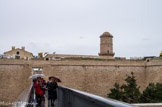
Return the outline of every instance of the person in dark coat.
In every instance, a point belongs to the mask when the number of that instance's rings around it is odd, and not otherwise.
[[[48,107],[54,106],[54,102],[57,98],[57,90],[58,86],[56,80],[55,82],[55,78],[51,77],[51,82],[48,83],[48,88],[47,86],[48,92]]]
[[[51,77],[49,77],[49,79],[46,84],[46,88],[45,86],[46,90],[45,95],[47,99],[48,97],[48,87],[51,81]]]
[[[51,77],[49,77],[49,79],[46,84],[46,89],[48,89],[48,87],[51,81]]]

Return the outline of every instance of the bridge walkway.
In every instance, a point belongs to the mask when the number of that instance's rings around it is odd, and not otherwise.
[[[110,99],[106,99],[102,97],[91,94],[77,90],[65,87],[63,87],[59,86],[57,90],[58,98],[55,103],[55,106],[53,107],[138,107],[134,105],[133,105],[118,101]],[[24,102],[28,102],[26,103],[21,103],[20,105],[14,106],[12,107],[37,107],[36,104],[35,94],[34,89],[35,88],[31,87],[30,86],[29,91],[25,90],[25,93],[24,93],[20,96],[18,100]],[[48,100],[45,96],[45,98],[42,98],[42,102],[41,107],[48,107]]]

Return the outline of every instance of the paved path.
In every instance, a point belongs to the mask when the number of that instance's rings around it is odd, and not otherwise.
[[[43,107],[48,107],[48,98],[47,99],[48,95],[47,92],[45,93],[44,106]],[[53,106],[53,107],[58,107],[58,103],[57,102],[59,102],[57,100],[55,101],[55,106]],[[52,107],[52,106],[51,106]]]

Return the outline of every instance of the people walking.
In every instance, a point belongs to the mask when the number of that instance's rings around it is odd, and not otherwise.
[[[41,77],[38,77],[36,81],[34,83],[35,92],[36,96],[37,106],[40,107],[41,107],[42,98],[43,94],[43,87],[44,87],[41,81]]]
[[[45,85],[46,87],[46,82],[43,77],[42,79],[41,77],[41,82],[43,94],[43,98],[45,96],[45,92],[46,90]]]
[[[32,96],[33,94],[33,100],[32,100],[35,104],[35,100],[37,104],[36,103],[36,107],[45,107],[45,96],[44,98],[45,87],[44,87],[46,83],[44,79],[42,77],[46,76],[43,74],[33,74],[35,75],[31,75],[29,78],[33,80],[32,91],[33,89],[32,94],[33,92]]]
[[[48,97],[48,107],[54,107],[54,103],[57,98],[57,90],[58,86],[55,78],[54,77],[50,77],[49,80],[51,80],[47,83]]]

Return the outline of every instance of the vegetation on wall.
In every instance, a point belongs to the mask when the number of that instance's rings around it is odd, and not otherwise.
[[[132,71],[131,76],[128,76],[127,74],[126,80],[125,78],[126,84],[121,85],[121,86],[117,83],[114,84],[114,88],[110,89],[110,94],[109,92],[108,97],[114,99],[129,103],[155,103],[162,102],[162,84],[158,83],[154,84],[155,83],[150,83],[142,93],[140,93],[139,88],[141,87],[137,86],[134,74]]]

